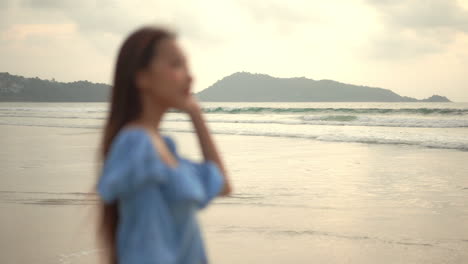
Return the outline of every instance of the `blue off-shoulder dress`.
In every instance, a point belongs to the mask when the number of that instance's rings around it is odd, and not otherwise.
[[[217,164],[209,160],[197,162],[182,157],[178,154],[174,140],[169,136],[163,135],[164,141],[178,161],[177,167],[172,167],[164,162],[156,150],[148,132],[142,128],[127,128],[120,130],[112,142],[97,185],[97,192],[105,204],[118,202],[119,221],[117,226],[116,249],[119,264],[204,264],[208,262],[203,241],[203,236],[197,220],[197,211],[206,207],[212,199],[219,194],[224,184],[224,179]]]

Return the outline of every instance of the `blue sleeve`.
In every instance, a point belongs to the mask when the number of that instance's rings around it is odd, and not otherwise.
[[[206,207],[210,202],[212,200],[219,195],[225,183],[224,178],[220,169],[216,163],[210,160],[206,160],[202,162],[196,162],[186,159],[186,160],[194,169],[196,176],[200,182],[202,186],[204,193],[204,197],[200,204],[199,208],[202,209]]]
[[[150,151],[151,143],[145,134],[137,131],[123,131],[114,138],[103,166],[100,178],[97,187],[97,191],[105,203],[111,203],[120,197],[136,191],[140,187],[150,182],[159,183],[164,183],[167,179],[167,174],[164,170],[164,166],[152,155],[150,155]]]
[[[202,187],[204,195],[199,207],[201,209],[205,208],[210,202],[213,199],[220,193],[225,183],[224,178],[220,169],[216,163],[210,160],[206,160],[202,162],[197,162],[181,157],[179,154],[175,143],[171,137],[165,136],[166,141],[169,147],[175,156],[189,164],[192,168],[194,172],[196,177],[200,183]]]

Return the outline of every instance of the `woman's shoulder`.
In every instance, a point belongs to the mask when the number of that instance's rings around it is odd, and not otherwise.
[[[137,154],[134,152],[142,152],[147,149],[147,145],[149,144],[148,136],[143,128],[135,127],[122,127],[117,133],[114,137],[110,146],[109,151],[111,155],[115,153],[127,153],[132,152],[133,154]]]
[[[150,142],[152,141],[150,133],[152,133],[148,129],[141,126],[135,125],[127,125],[120,129],[120,130],[117,134],[114,139],[113,145],[121,146],[124,148],[134,148],[138,146],[148,146],[152,147],[155,145]],[[176,154],[177,152],[176,142],[170,135],[166,134],[161,134],[162,137],[166,144],[172,152],[172,153]]]
[[[146,133],[147,133],[144,128],[142,128],[134,126],[125,127],[121,128],[114,138],[114,141],[117,145],[118,143],[129,144],[133,144],[139,142],[146,141],[147,137]]]

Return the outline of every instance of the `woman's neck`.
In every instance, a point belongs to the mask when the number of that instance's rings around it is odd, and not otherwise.
[[[146,99],[145,101],[144,99],[142,112],[140,116],[135,122],[157,133],[159,133],[160,124],[163,116],[166,112],[168,108],[154,103],[150,101],[151,100],[144,98]]]

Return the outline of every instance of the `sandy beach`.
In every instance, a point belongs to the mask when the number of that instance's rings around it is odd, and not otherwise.
[[[208,252],[212,263],[388,263],[463,263],[468,261],[468,206],[467,152],[402,146],[372,145],[353,143],[320,142],[302,139],[278,138],[255,136],[214,135],[234,182],[235,192],[232,197],[216,199],[209,208],[198,213]],[[101,131],[96,129],[58,128],[30,126],[4,126],[0,127],[3,140],[1,155],[1,254],[3,263],[97,263],[101,252],[95,243],[94,231],[97,196],[89,192],[95,180],[97,168],[96,153]],[[196,160],[201,158],[194,133],[171,133],[181,154]]]

